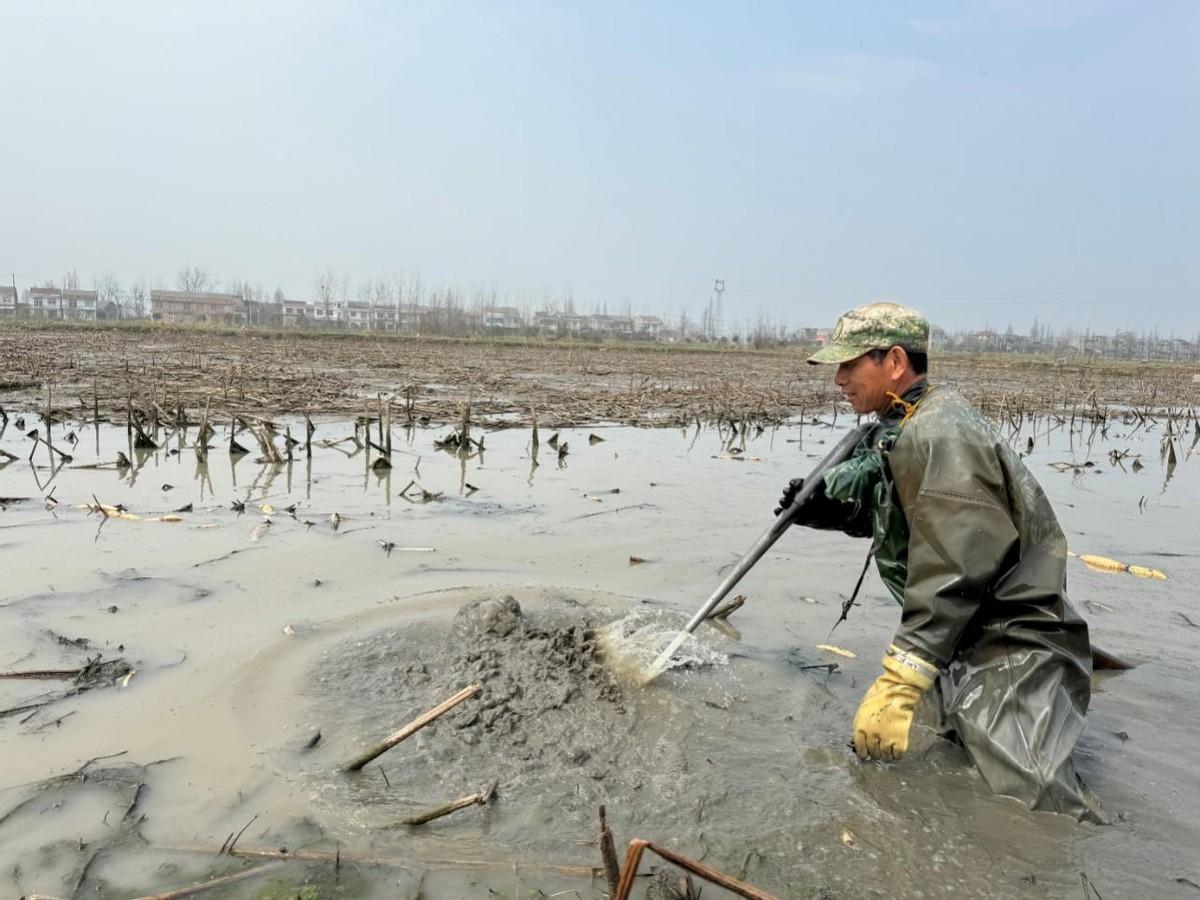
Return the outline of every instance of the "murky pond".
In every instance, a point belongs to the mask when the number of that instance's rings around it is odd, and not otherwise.
[[[241,872],[250,861],[214,854],[226,845],[294,859],[211,891],[211,896],[603,897],[595,811],[604,804],[619,847],[640,836],[704,861],[781,897],[1055,897],[1106,896],[1200,897],[1200,748],[1196,744],[1200,553],[1200,466],[1183,440],[1168,480],[1157,428],[1115,425],[1091,442],[1060,429],[1036,438],[1026,460],[1053,500],[1073,550],[1164,570],[1166,582],[1092,570],[1073,559],[1069,592],[1102,647],[1137,664],[1128,673],[1098,675],[1088,731],[1078,750],[1079,769],[1114,820],[1110,827],[1083,826],[991,796],[959,753],[922,728],[914,752],[899,765],[859,764],[847,746],[850,720],[897,622],[897,609],[871,574],[862,604],[830,638],[830,629],[863,561],[865,542],[796,529],[740,585],[748,600],[723,627],[703,627],[685,666],[642,688],[629,672],[690,615],[764,526],[784,481],[809,469],[840,434],[835,428],[793,425],[730,442],[718,431],[598,427],[542,434],[536,463],[528,429],[486,431],[484,452],[465,458],[433,448],[449,427],[396,430],[391,469],[372,469],[348,422],[320,421],[310,459],[300,445],[282,465],[259,464],[256,451],[232,458],[220,428],[204,467],[190,445],[170,437],[154,452],[130,448],[124,428],[54,426],[52,442],[74,457],[65,465],[10,424],[0,442],[16,458],[0,468],[0,672],[0,704],[0,895],[137,897]],[[473,681],[483,692],[353,774],[340,769],[358,753]],[[459,610],[482,601],[520,610],[509,626],[482,631]],[[420,826],[404,819],[473,793],[488,799]],[[857,654],[852,659],[817,649],[828,641]],[[132,466],[112,467],[120,450]]]

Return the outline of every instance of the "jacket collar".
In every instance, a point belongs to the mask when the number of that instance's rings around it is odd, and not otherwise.
[[[884,414],[879,416],[879,422],[888,426],[900,424],[909,415],[911,410],[922,400],[931,389],[927,377],[921,377],[908,388],[900,398],[901,402],[894,401],[888,411]]]

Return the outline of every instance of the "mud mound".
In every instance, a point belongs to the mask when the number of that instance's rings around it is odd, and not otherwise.
[[[520,747],[514,758],[532,763],[557,750],[549,736],[560,736],[574,722],[576,711],[608,703],[618,715],[624,713],[621,688],[599,658],[596,630],[591,622],[534,621],[526,617],[513,596],[475,600],[458,610],[450,636],[404,668],[404,680],[414,691],[448,685],[459,687],[476,681],[484,686],[481,702],[463,704],[442,719],[457,739],[470,746],[483,743],[485,749],[509,753]],[[529,724],[535,720],[541,739],[530,741]]]

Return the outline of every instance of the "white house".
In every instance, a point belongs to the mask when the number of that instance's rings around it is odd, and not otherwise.
[[[62,293],[58,288],[48,287],[33,287],[26,292],[26,300],[27,314],[35,318],[61,318],[62,308]]]
[[[10,318],[15,317],[18,313],[18,295],[15,287],[10,287],[0,286],[0,318]]]
[[[74,320],[95,321],[97,317],[98,292],[93,290],[65,289],[61,295],[61,314],[62,318]]]

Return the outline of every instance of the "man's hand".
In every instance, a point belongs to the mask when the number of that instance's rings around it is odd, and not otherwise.
[[[917,656],[891,645],[882,662],[884,673],[874,682],[861,702],[853,723],[855,750],[860,759],[898,760],[905,754],[916,704],[924,692],[929,689],[938,673],[936,667]]]
[[[804,478],[797,478],[789,481],[782,494],[774,511],[774,515],[778,516],[786,509],[790,507],[798,494],[803,487],[805,480]]]

